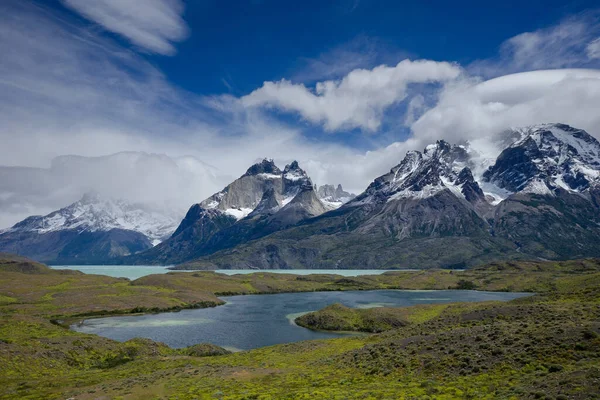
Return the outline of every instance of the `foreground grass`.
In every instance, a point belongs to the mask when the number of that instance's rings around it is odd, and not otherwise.
[[[394,272],[378,276],[349,278],[333,275],[304,276],[264,274],[225,276],[209,272],[156,275],[133,281],[73,273],[55,272],[28,260],[0,259],[0,398],[13,399],[63,398],[88,399],[138,398],[159,399],[371,399],[528,398],[575,399],[600,398],[600,265],[592,260],[562,263],[530,263],[496,264],[469,271]],[[400,288],[413,289],[446,289],[450,287],[495,290],[536,291],[538,295],[509,302],[463,303],[439,306],[422,306],[389,310],[402,323],[385,327],[383,334],[273,346],[239,353],[218,355],[222,351],[209,347],[175,350],[148,340],[138,339],[123,343],[71,331],[49,320],[69,318],[78,315],[187,308],[220,304],[217,294]],[[381,310],[360,310],[361,321],[380,317]],[[351,322],[356,323],[354,310],[347,309]]]

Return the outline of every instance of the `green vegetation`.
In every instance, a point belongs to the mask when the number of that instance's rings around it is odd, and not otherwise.
[[[467,271],[392,272],[383,275],[350,278],[333,275],[296,276],[260,273],[249,275],[225,276],[210,272],[155,275],[134,281],[50,270],[42,265],[0,256],[0,398],[5,399],[326,399],[525,399],[600,399],[600,261],[498,263]],[[481,290],[534,291],[537,295],[508,302],[462,303],[393,309],[352,310],[337,306],[329,307],[338,322],[359,329],[369,326],[384,332],[378,334],[280,345],[231,354],[208,344],[177,350],[149,340],[137,339],[123,343],[68,330],[61,323],[79,316],[174,309],[220,304],[217,294],[325,290],[353,290],[386,288],[443,289],[465,286],[460,281],[470,282]]]
[[[445,304],[439,305],[434,304],[420,305],[409,307],[377,307],[366,309],[353,309],[340,304],[333,304],[321,310],[303,315],[295,319],[296,324],[311,329],[337,331],[353,331],[377,333],[399,328],[412,323],[423,323],[438,316],[450,306]]]
[[[356,331],[376,333],[401,327],[408,323],[405,315],[408,308],[389,308],[355,309],[349,308],[341,304],[333,304],[319,311],[306,314],[295,319],[296,324],[310,329],[340,331]]]

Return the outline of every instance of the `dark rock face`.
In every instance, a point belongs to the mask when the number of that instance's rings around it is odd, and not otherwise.
[[[275,222],[281,227],[293,225],[303,220],[320,215],[328,211],[318,198],[311,183],[306,183],[300,187],[300,191],[291,201],[272,216],[270,218],[270,224]]]
[[[471,171],[468,167],[464,167],[459,174],[456,181],[456,184],[462,186],[461,191],[467,201],[471,203],[479,203],[485,201],[485,196],[482,190],[477,182],[475,181]]]
[[[570,193],[562,189],[557,189],[552,196],[532,194],[516,194],[499,204],[495,211],[493,228],[496,235],[506,237],[519,247],[519,251],[532,256],[550,259],[561,259],[591,257],[598,257],[600,253],[600,216],[597,205],[580,195]]]
[[[261,200],[257,206],[249,215],[249,217],[252,217],[260,215],[270,215],[277,212],[282,206],[281,198],[277,192],[272,188],[268,188],[264,193]]]
[[[38,261],[50,264],[100,264],[109,263],[120,257],[131,255],[152,248],[152,245],[146,236],[138,232],[116,229],[105,232],[101,231],[95,232],[81,232],[74,230],[64,230],[40,234],[35,232],[8,232],[0,235],[0,247],[1,251],[24,255]]]
[[[243,176],[251,176],[261,174],[269,174],[280,175],[281,171],[275,164],[272,159],[264,159],[259,163],[255,164],[250,167]]]
[[[538,167],[532,160],[540,157],[540,153],[537,149],[533,140],[529,139],[524,142],[522,146],[504,150],[498,158],[496,164],[483,174],[486,180],[495,182],[501,187],[509,190],[515,192],[522,190],[533,177],[538,175]]]
[[[165,265],[183,262],[195,256],[199,247],[207,241],[216,233],[233,225],[237,222],[236,218],[216,210],[206,210],[199,204],[192,206],[176,231],[169,239],[150,249],[143,253],[122,259],[118,262],[124,263],[151,264],[160,264]]]

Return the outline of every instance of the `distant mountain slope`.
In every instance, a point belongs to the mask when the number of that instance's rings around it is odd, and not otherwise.
[[[85,195],[82,199],[66,207],[44,216],[32,216],[0,232],[0,251],[11,252],[49,263],[105,263],[115,258],[136,253],[147,249],[169,237],[177,225],[177,219],[140,205],[131,204],[122,200],[107,199],[91,193]]]
[[[561,124],[545,124],[507,131],[507,137],[514,138],[482,176],[474,177],[475,165],[468,146],[457,146],[440,141],[421,152],[409,152],[403,161],[388,173],[378,178],[361,194],[338,209],[304,221],[297,225],[236,247],[202,257],[183,267],[210,268],[326,268],[467,267],[492,260],[530,258],[562,259],[593,256],[600,256],[599,162],[600,148],[598,141],[583,131]]]

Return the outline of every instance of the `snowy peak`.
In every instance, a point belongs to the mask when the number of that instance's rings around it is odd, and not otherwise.
[[[285,166],[283,171],[276,166],[272,159],[265,159],[250,167],[245,174],[230,184],[221,191],[216,193],[200,203],[202,208],[219,210],[239,220],[248,216],[260,214],[269,208],[272,212],[276,202],[281,207],[291,202],[304,186],[312,186],[312,182],[305,171],[299,165],[296,160]],[[253,213],[259,206],[260,209]]]
[[[141,233],[147,237],[154,245],[169,237],[175,229],[179,221],[175,217],[166,215],[139,204],[133,204],[120,200],[103,198],[96,193],[86,193],[80,200],[66,207],[44,216],[32,216],[16,224],[5,232],[33,232],[41,234],[66,230],[74,230],[78,232],[105,232],[115,229],[129,230]]]
[[[447,189],[459,197],[471,202],[480,201],[483,197],[481,190],[473,178],[470,168],[471,164],[468,153],[464,146],[450,144],[441,140],[434,144],[427,146],[423,152],[415,151],[409,151],[401,163],[395,167],[388,173],[378,178],[368,187],[366,191],[355,200],[353,204],[376,201],[391,201],[406,198],[424,198],[432,196],[439,192]]]
[[[458,197],[473,204],[486,203],[495,206],[511,194],[519,192],[551,195],[558,188],[573,192],[585,192],[591,187],[600,186],[600,143],[585,131],[562,124],[542,124],[506,131],[504,137],[512,139],[504,144],[504,149],[482,176],[476,177],[471,171],[483,169],[481,165],[475,163],[468,148],[461,145],[453,145],[441,140],[426,147],[422,152],[409,150],[403,160],[388,173],[376,179],[365,192],[350,203],[356,205],[371,202],[384,202],[407,198],[424,198],[432,196],[443,190],[448,190]]]
[[[589,187],[598,183],[600,176],[600,143],[585,131],[562,124],[541,124],[513,130],[521,137],[503,151],[497,159],[495,164],[486,171],[483,177],[486,182],[491,182],[504,189],[514,192],[522,192],[544,194],[551,194],[555,189],[560,188],[573,192],[585,192]]]

